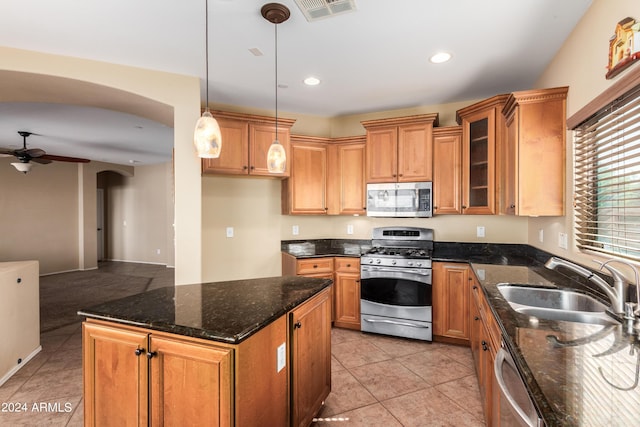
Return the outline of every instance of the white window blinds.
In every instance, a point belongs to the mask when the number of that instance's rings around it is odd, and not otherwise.
[[[636,87],[611,103],[587,120],[575,128],[574,164],[575,178],[574,204],[575,208],[576,243],[581,250],[591,250],[610,255],[640,260],[640,87]]]

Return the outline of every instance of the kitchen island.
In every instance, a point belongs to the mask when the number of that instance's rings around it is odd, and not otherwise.
[[[81,310],[79,314],[88,318],[83,325],[83,380],[85,408],[85,425],[163,425],[184,425],[186,419],[192,425],[286,425],[307,426],[330,391],[330,280],[304,277],[274,277],[269,278],[198,284],[161,288]]]

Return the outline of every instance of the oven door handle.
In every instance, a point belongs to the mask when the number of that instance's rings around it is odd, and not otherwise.
[[[390,320],[384,320],[370,319],[364,318],[365,321],[371,323],[383,323],[396,325],[412,327],[417,328],[424,328],[428,329],[430,327],[426,325],[421,325],[403,322],[394,321]]]
[[[365,268],[361,269],[361,273],[367,273],[372,274],[370,273],[386,272],[397,273],[412,274],[416,274],[422,276],[428,276],[432,274],[430,269],[426,271],[422,272],[418,271],[414,269],[412,270],[407,269],[403,270],[398,268],[375,267],[371,269]]]

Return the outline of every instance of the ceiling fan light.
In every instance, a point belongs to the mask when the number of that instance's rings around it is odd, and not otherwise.
[[[12,162],[11,165],[12,165],[19,171],[25,174],[29,172],[32,168],[33,164],[29,163],[19,162]]]
[[[269,173],[284,173],[286,168],[286,153],[284,148],[278,140],[274,140],[270,146],[267,155],[267,165]]]
[[[194,144],[199,158],[218,158],[220,155],[222,144],[222,140],[220,128],[218,123],[209,111],[205,111],[197,121],[194,133]]]

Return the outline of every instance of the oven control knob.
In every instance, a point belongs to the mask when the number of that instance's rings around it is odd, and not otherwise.
[[[378,258],[376,261],[377,264],[380,264],[381,262],[380,258],[379,260]]]
[[[411,261],[407,261],[407,266],[413,266],[413,262]]]
[[[370,259],[369,262],[369,264],[373,264],[374,260],[372,259]]]
[[[392,265],[396,265],[397,261],[396,263],[396,260],[392,260],[391,263]]]
[[[422,262],[417,262],[416,266],[417,265],[419,267],[423,266],[422,265]]]

